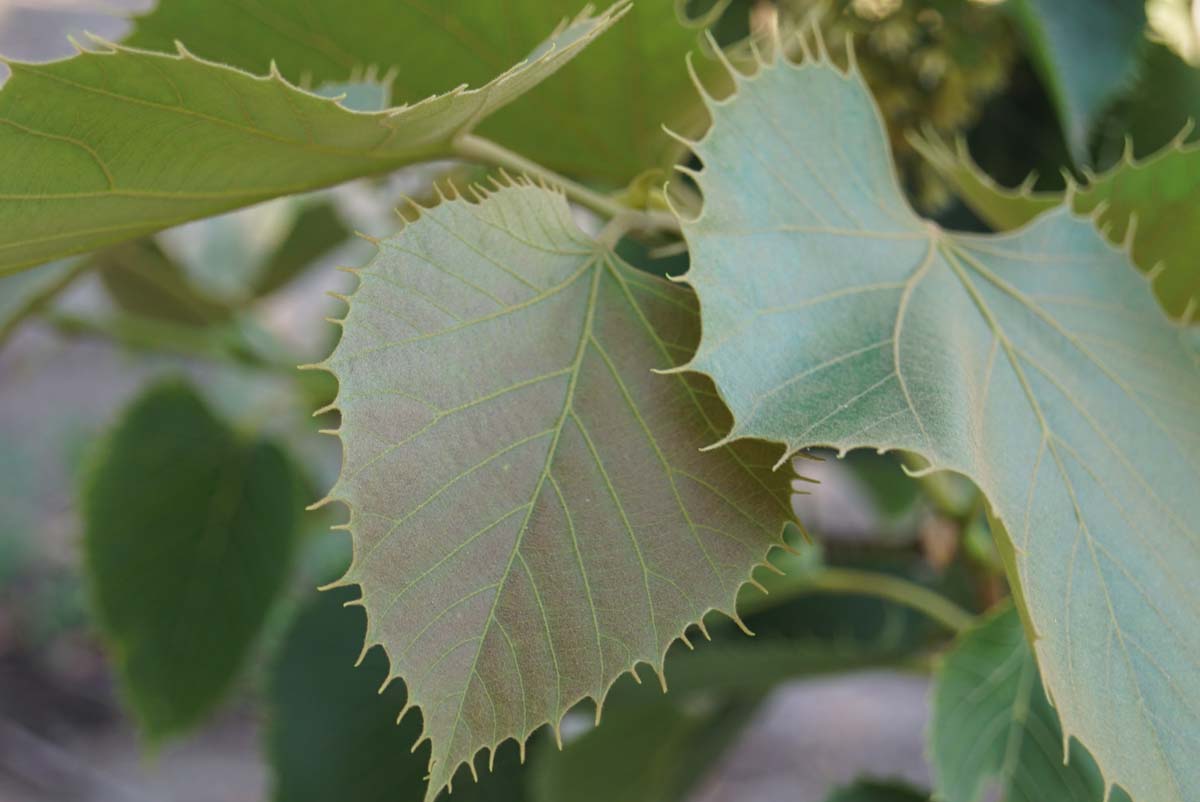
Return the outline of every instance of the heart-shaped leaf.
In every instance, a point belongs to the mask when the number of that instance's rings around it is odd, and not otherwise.
[[[344,466],[329,496],[350,506],[354,557],[342,584],[360,584],[368,617],[367,645],[382,645],[390,656],[390,677],[403,677],[432,745],[429,798],[449,782],[458,766],[511,737],[521,740],[586,697],[600,703],[614,679],[644,660],[660,671],[667,646],[712,608],[732,613],[736,592],[773,545],[781,545],[789,491],[787,472],[771,472],[777,449],[749,442],[706,455],[696,448],[729,423],[724,409],[702,377],[665,379],[649,372],[690,353],[699,329],[692,293],[629,267],[577,228],[562,196],[535,186],[506,187],[478,204],[453,199],[425,212],[402,232],[379,243],[380,254],[360,275],[336,350],[323,365],[338,377]]]

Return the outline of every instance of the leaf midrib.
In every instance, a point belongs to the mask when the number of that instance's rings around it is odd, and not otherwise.
[[[487,636],[494,621],[497,608],[510,577],[537,500],[540,496],[556,454],[557,446],[566,421],[571,412],[581,366],[592,334],[599,283],[603,271],[600,267],[603,252],[597,251],[581,271],[590,267],[593,273],[581,335],[571,367],[571,372],[559,417],[554,427],[553,434],[539,477],[530,496],[531,501],[514,539],[514,543],[504,569],[498,581],[492,604],[488,612],[467,677],[464,691],[460,697],[454,723],[448,737],[447,747],[452,748],[458,732],[470,687],[474,680]],[[555,671],[559,684],[557,709],[561,703],[561,673],[557,668],[557,662],[552,643],[548,641],[555,664]]]

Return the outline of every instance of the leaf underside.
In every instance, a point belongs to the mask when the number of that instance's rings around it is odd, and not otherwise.
[[[858,74],[844,74],[822,60],[804,67],[776,61],[737,81],[737,93],[725,102],[709,101],[714,126],[694,150],[706,168],[696,177],[706,202],[699,218],[683,224],[693,266],[685,278],[696,289],[704,314],[703,338],[687,369],[710,375],[736,419],[727,442],[746,436],[784,442],[789,453],[807,447],[902,449],[925,456],[932,470],[957,471],[977,482],[1013,541],[1017,577],[1038,639],[1035,646],[1044,681],[1067,730],[1091,749],[1107,781],[1122,784],[1136,799],[1176,802],[1200,798],[1200,765],[1194,758],[1200,723],[1200,589],[1200,540],[1195,527],[1200,518],[1200,372],[1178,329],[1165,318],[1144,278],[1097,233],[1091,221],[1059,208],[1012,235],[953,235],[917,218],[900,195],[879,116]]]
[[[973,802],[985,798],[988,786],[1000,788],[998,798],[1010,802],[1038,802],[1049,798],[1063,802],[1099,802],[1104,799],[1104,785],[1094,762],[1077,740],[1072,742],[1064,761],[1064,739],[1058,718],[1045,695],[1033,655],[1026,640],[1016,609],[1009,607],[993,615],[962,637],[939,670],[934,692],[930,739],[930,753],[936,777],[937,798],[946,802]],[[1128,799],[1118,791],[1112,801]]]
[[[189,728],[210,711],[230,685],[287,576],[294,548],[293,532],[299,515],[297,484],[284,452],[269,442],[244,443],[221,421],[215,418],[189,386],[168,381],[151,388],[131,405],[89,473],[84,493],[85,561],[101,628],[112,647],[128,699],[147,736],[154,741]]]
[[[0,275],[278,196],[309,191],[442,155],[452,139],[548,77],[618,19],[629,5],[619,3],[602,16],[580,16],[521,63],[476,90],[463,87],[412,105],[373,113],[352,112],[330,99],[299,89],[275,72],[263,77],[195,57],[182,49],[173,56],[114,46],[48,64],[8,63],[13,73],[0,92]]]
[[[360,584],[369,625],[365,644],[385,647],[392,677],[403,677],[432,745],[429,799],[448,784],[458,766],[511,737],[521,741],[585,697],[600,702],[614,680],[642,660],[660,671],[667,647],[711,608],[732,614],[736,591],[773,545],[780,545],[788,513],[788,471],[772,471],[778,449],[748,442],[708,455],[696,450],[728,425],[727,414],[705,379],[652,376],[651,367],[672,365],[692,351],[699,324],[692,294],[627,266],[575,226],[563,197],[542,188],[520,185],[501,189],[475,205],[459,198],[441,204],[380,245],[380,255],[360,272],[338,347],[322,366],[338,377],[344,466],[329,498],[347,503],[355,557],[341,584]]]
[[[1200,227],[1200,146],[1184,144],[1192,129],[1187,125],[1171,143],[1152,156],[1136,161],[1128,151],[1119,163],[1100,175],[1090,175],[1085,185],[1072,187],[1070,198],[1072,209],[1081,214],[1096,214],[1097,223],[1110,242],[1122,243],[1132,236],[1131,253],[1135,265],[1152,275],[1153,290],[1170,316],[1189,324],[1200,314]],[[953,150],[943,142],[925,141],[917,145],[931,163],[956,189],[968,205],[995,229],[1004,230],[1022,227],[1042,213],[1063,204],[1064,192],[1033,192],[1027,185],[1011,189],[998,185],[974,163],[962,142]]]
[[[562,18],[577,14],[585,0],[358,0],[350,6],[337,0],[164,0],[148,15],[137,19],[127,45],[170,52],[176,39],[198,55],[257,73],[265,72],[273,59],[290,81],[340,82],[369,68],[392,77],[396,96],[409,101],[441,92],[460,82],[478,86],[531,51]],[[479,132],[558,171],[621,185],[651,166],[664,166],[678,147],[660,130],[663,123],[683,132],[700,123],[683,58],[696,44],[696,31],[678,23],[674,0],[639,0],[612,36],[601,38],[563,72],[482,124]]]

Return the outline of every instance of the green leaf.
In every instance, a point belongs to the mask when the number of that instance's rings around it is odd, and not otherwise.
[[[0,276],[0,347],[22,322],[77,277],[89,265],[84,261],[69,258],[46,266],[38,272],[9,276]]]
[[[156,741],[197,724],[219,701],[231,683],[289,572],[299,511],[297,479],[282,450],[268,442],[245,442],[212,414],[189,386],[171,381],[154,387],[135,400],[103,447],[87,479],[83,497],[85,562],[99,624],[109,644],[128,699],[150,741]]]
[[[387,676],[387,660],[379,650],[363,654],[360,664],[354,665],[361,652],[365,621],[360,610],[345,608],[356,596],[346,588],[323,594],[300,610],[276,659],[268,696],[271,714],[267,748],[273,771],[272,799],[278,802],[322,802],[344,798],[360,802],[409,802],[424,794],[428,747],[413,751],[411,747],[421,732],[417,716],[407,716],[397,724],[395,711],[404,705],[405,693],[402,683],[394,683],[380,695],[380,684]],[[460,783],[450,798],[453,802],[520,800],[520,776],[516,750],[501,751],[494,774],[480,784]]]
[[[412,105],[375,113],[354,112],[286,82],[276,71],[263,78],[198,58],[182,50],[170,56],[117,46],[49,64],[8,63],[13,73],[0,92],[0,274],[276,197],[320,188],[446,154],[452,140],[547,77],[617,20],[629,5],[620,3],[599,17],[581,16],[522,63],[474,91],[462,87]],[[205,6],[209,19],[221,17]]]
[[[171,52],[177,39],[199,55],[257,73],[266,72],[273,59],[289,81],[341,82],[368,66],[395,73],[394,93],[406,102],[444,91],[461,81],[476,86],[523,57],[562,19],[578,12],[584,0],[358,0],[351,9],[336,0],[260,0],[252,4],[231,0],[161,0],[156,10],[137,20],[128,45]],[[704,122],[692,95],[683,57],[696,45],[696,30],[679,24],[674,0],[642,0],[634,5],[618,34],[601,39],[563,73],[482,125],[481,133],[556,170],[621,185],[651,165],[666,166],[679,150],[660,128],[663,123],[684,132]]]
[[[1009,604],[963,635],[940,667],[935,685],[930,733],[930,753],[936,779],[937,798],[946,802],[974,802],[988,797],[987,788],[998,788],[998,798],[1010,802],[1039,802],[1048,798],[1062,802],[1103,802],[1104,784],[1093,760],[1078,741],[1072,741],[1064,761],[1065,738],[1059,720],[1042,687],[1034,657],[1028,645],[1016,609]],[[1112,799],[1125,798],[1118,791]]]
[[[1009,5],[1025,34],[1031,57],[1041,76],[1055,105],[1068,146],[1079,164],[1088,163],[1089,138],[1094,124],[1118,91],[1132,83],[1137,73],[1139,51],[1144,46],[1145,0],[1017,0]]]
[[[458,765],[512,737],[521,741],[586,697],[600,701],[613,680],[642,660],[660,670],[667,646],[712,608],[731,613],[737,589],[782,537],[790,487],[786,472],[770,472],[776,449],[752,443],[702,456],[695,447],[727,423],[724,410],[705,380],[655,378],[649,370],[691,352],[699,323],[691,294],[626,265],[575,226],[563,197],[534,186],[502,189],[477,205],[460,200],[444,202],[380,245],[380,255],[362,272],[336,350],[323,366],[338,377],[344,465],[329,498],[349,505],[355,557],[343,582],[361,584],[369,623],[367,644],[383,644],[391,660],[390,677],[404,676],[432,743],[430,796],[447,783]]]
[[[351,235],[331,203],[316,203],[306,205],[298,211],[286,235],[253,278],[252,291],[255,296],[264,296],[282,288],[319,258],[346,240]]]
[[[1190,126],[1168,147],[1144,161],[1135,161],[1128,151],[1120,163],[1100,175],[1089,175],[1087,184],[1070,186],[1071,207],[1079,214],[1096,214],[1096,223],[1111,242],[1121,244],[1131,237],[1131,253],[1135,264],[1145,272],[1154,271],[1152,287],[1170,316],[1190,322],[1200,305],[1200,263],[1195,256],[1200,250],[1200,146],[1183,144]],[[1014,189],[999,186],[975,164],[961,141],[955,151],[938,141],[925,141],[918,144],[923,153],[978,215],[999,230],[1022,227],[1044,212],[1063,204],[1066,193],[1031,191],[1032,180]]]
[[[862,779],[850,785],[837,789],[826,798],[825,802],[927,802],[929,795],[904,784],[899,783]]]
[[[756,705],[750,704],[717,705],[712,703],[681,706],[661,695],[656,698],[606,712],[603,723],[568,743],[561,752],[547,741],[533,755],[531,775],[531,802],[613,802],[681,802],[703,777],[704,773],[739,734]]]
[[[231,310],[229,306],[207,296],[192,285],[181,267],[166,256],[152,240],[147,239],[113,246],[97,253],[92,258],[109,295],[122,309],[141,316],[199,326],[226,320],[230,317]]]
[[[843,74],[822,60],[804,67],[774,61],[739,82],[736,97],[711,105],[714,127],[694,149],[705,167],[696,177],[706,202],[700,217],[683,223],[693,265],[686,278],[699,295],[704,317],[703,338],[687,369],[711,376],[736,421],[722,444],[749,436],[786,443],[788,454],[805,447],[903,449],[925,457],[930,469],[959,472],[978,484],[1013,540],[1017,576],[1037,635],[1037,658],[1066,730],[1089,746],[1105,776],[1142,800],[1177,802],[1200,797],[1200,765],[1193,758],[1200,721],[1200,646],[1194,636],[1200,605],[1194,576],[1200,575],[1200,461],[1200,368],[1126,254],[1109,246],[1089,220],[1059,208],[1012,235],[954,235],[916,217],[899,192],[877,110],[857,73]]]

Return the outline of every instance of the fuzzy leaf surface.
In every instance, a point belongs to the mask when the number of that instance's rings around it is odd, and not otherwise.
[[[13,74],[0,91],[0,274],[280,196],[313,190],[445,154],[450,141],[549,76],[613,23],[628,6],[622,4],[597,17],[580,17],[514,68],[506,61],[498,76],[475,91],[461,87],[412,105],[373,113],[356,112],[290,84],[276,73],[261,77],[183,53],[169,55],[125,48],[84,52],[70,59],[46,64],[9,62]]]
[[[1007,802],[1037,802],[1048,798],[1068,802],[1098,802],[1104,798],[1104,785],[1094,762],[1078,741],[1072,740],[1066,762],[1063,753],[1064,738],[1059,720],[1042,687],[1036,662],[1027,642],[1016,609],[1010,606],[996,613],[962,637],[940,667],[935,684],[929,746],[936,779],[936,798],[945,802],[973,802],[985,798],[988,787],[998,788],[998,798]],[[1114,793],[1113,801],[1129,799],[1119,791]]]
[[[148,737],[154,741],[194,726],[217,704],[232,681],[288,574],[301,504],[295,475],[283,451],[269,442],[244,442],[210,411],[190,387],[173,381],[154,386],[133,402],[100,453],[84,488],[85,564],[102,630],[114,649],[116,664],[129,700]]]
[[[1194,578],[1200,574],[1200,425],[1200,368],[1127,255],[1104,241],[1091,221],[1059,208],[1012,234],[982,236],[947,233],[917,217],[900,194],[877,110],[857,73],[845,74],[821,61],[800,67],[776,61],[740,83],[734,98],[711,105],[714,127],[694,149],[706,168],[697,177],[706,202],[699,218],[683,223],[693,265],[686,278],[698,293],[704,317],[703,339],[687,369],[710,375],[736,420],[724,443],[748,436],[786,443],[788,453],[807,447],[903,449],[926,457],[932,469],[959,472],[978,484],[1013,541],[1016,574],[1038,638],[1034,646],[1045,683],[1068,732],[1079,737],[1095,756],[1107,781],[1122,784],[1136,799],[1179,802],[1200,797],[1200,765],[1193,758],[1200,723],[1200,592]]]
[[[1200,230],[1200,146],[1182,144],[1191,130],[1188,126],[1172,144],[1145,160],[1135,161],[1128,155],[1111,169],[1091,177],[1086,184],[1072,188],[1071,205],[1076,212],[1087,215],[1098,211],[1097,224],[1112,243],[1124,243],[1133,224],[1132,255],[1135,265],[1147,272],[1162,264],[1153,280],[1154,291],[1170,316],[1187,321],[1194,319],[1200,306]],[[961,143],[954,151],[943,143],[928,141],[920,144],[921,151],[975,212],[996,229],[1005,230],[1023,226],[1042,213],[1063,204],[1065,192],[1034,192],[1025,187],[1009,188],[1000,186],[977,166]]]
[[[361,585],[369,623],[366,643],[386,648],[392,677],[403,677],[432,745],[430,797],[449,782],[458,766],[509,738],[521,740],[586,697],[600,701],[614,680],[642,660],[660,670],[667,646],[712,608],[732,613],[737,589],[782,537],[789,489],[785,472],[770,472],[777,449],[753,443],[702,455],[697,446],[729,422],[706,380],[654,377],[651,367],[671,365],[691,352],[699,327],[692,294],[629,267],[574,226],[563,197],[541,188],[520,186],[501,189],[477,205],[460,199],[444,202],[380,245],[380,255],[360,273],[338,347],[323,366],[338,378],[344,465],[329,498],[348,504],[355,557],[342,583]]]
[[[531,51],[560,20],[578,14],[584,0],[360,0],[352,4],[329,0],[162,0],[153,12],[136,20],[128,45],[172,52],[176,38],[201,56],[258,73],[266,71],[273,59],[288,80],[343,81],[367,68],[394,73],[394,96],[410,101],[444,91],[461,82],[478,86]],[[481,133],[556,170],[620,186],[650,166],[664,165],[677,148],[661,129],[663,122],[682,132],[701,123],[683,59],[696,46],[697,30],[679,23],[674,0],[638,0],[613,36],[600,39],[559,75],[482,124]]]

